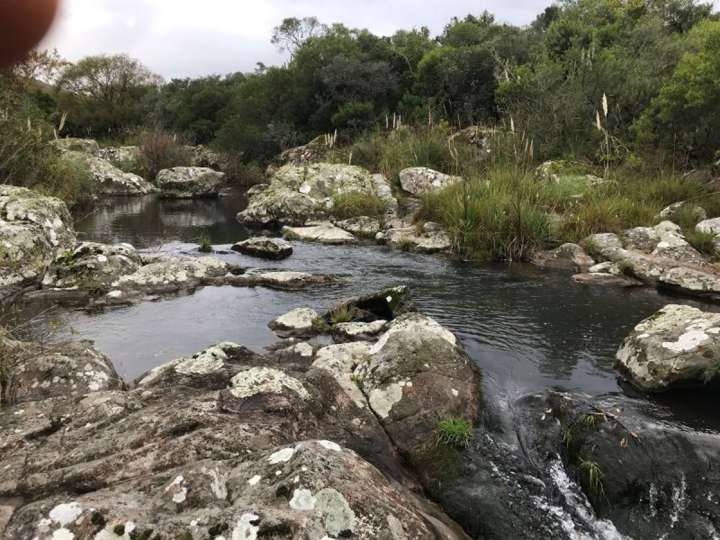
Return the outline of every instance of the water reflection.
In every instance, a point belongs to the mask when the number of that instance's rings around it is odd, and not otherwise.
[[[194,352],[217,341],[234,340],[260,350],[275,340],[266,323],[290,309],[306,305],[322,310],[344,297],[400,283],[410,284],[418,306],[458,334],[472,358],[483,368],[490,390],[506,395],[557,387],[594,394],[619,391],[612,365],[618,345],[636,323],[670,302],[695,303],[663,297],[650,290],[627,290],[577,285],[565,274],[522,265],[478,265],[455,262],[444,258],[415,255],[369,245],[349,248],[294,243],[295,255],[284,261],[270,263],[275,268],[348,275],[345,285],[290,294],[260,289],[208,288],[191,295],[99,314],[68,312],[61,317],[68,326],[59,333],[70,336],[70,329],[97,342],[98,347],[112,358],[124,375],[132,377],[164,361]],[[243,202],[239,197],[210,201],[160,201],[151,197],[119,202],[77,223],[77,228],[89,239],[107,242],[129,242],[139,247],[158,247],[168,251],[187,251],[198,236],[207,235],[216,246],[227,249],[230,243],[249,235],[234,219]],[[219,256],[243,266],[263,265],[260,261],[234,253]]]

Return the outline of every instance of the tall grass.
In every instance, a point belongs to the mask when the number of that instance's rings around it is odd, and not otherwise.
[[[348,193],[338,194],[333,197],[333,206],[331,212],[333,216],[342,220],[362,216],[381,218],[385,213],[387,206],[383,200],[376,196],[358,192],[346,192]]]

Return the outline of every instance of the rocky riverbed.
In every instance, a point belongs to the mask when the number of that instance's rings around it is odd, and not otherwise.
[[[676,389],[692,389],[699,406],[713,408],[719,325],[711,305],[691,301],[676,306],[650,290],[597,287],[572,283],[571,273],[479,268],[360,242],[352,247],[254,237],[246,254],[239,251],[245,234],[233,224],[221,235],[212,228],[224,216],[210,213],[206,222],[193,221],[218,202],[122,202],[118,229],[98,214],[74,226],[61,203],[12,188],[3,188],[3,234],[19,231],[34,242],[12,244],[7,269],[6,305],[20,308],[1,337],[0,484],[0,529],[5,538],[598,538],[717,537],[720,520],[716,470],[720,441],[712,416],[682,410],[689,398],[659,398]],[[159,251],[149,229],[137,247],[128,244],[127,216],[152,209],[171,222]],[[22,320],[52,304],[74,328],[49,338],[36,331],[47,320],[40,316],[27,329]],[[588,251],[567,247],[546,260],[570,260],[587,271],[599,261]],[[207,256],[187,242],[205,228],[222,239]],[[114,347],[94,321],[111,330],[121,341]],[[131,334],[114,333],[139,316]],[[174,355],[166,347],[174,340],[182,346]],[[150,309],[159,315],[156,323],[147,318]],[[656,235],[676,233],[666,225]],[[414,235],[437,234],[431,227]]]

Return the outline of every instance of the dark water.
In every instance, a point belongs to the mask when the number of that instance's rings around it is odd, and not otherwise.
[[[612,366],[616,350],[624,337],[640,321],[668,303],[688,301],[664,297],[650,290],[627,290],[576,285],[567,274],[521,265],[484,266],[455,262],[445,258],[409,254],[371,245],[356,247],[332,247],[295,242],[295,254],[285,262],[269,263],[236,254],[219,256],[244,266],[258,266],[347,275],[348,281],[339,286],[291,293],[245,288],[205,288],[191,295],[94,314],[77,311],[51,314],[60,322],[57,338],[79,336],[95,340],[97,347],[109,356],[123,375],[130,379],[163,362],[195,352],[220,341],[236,341],[258,350],[277,341],[266,325],[269,321],[295,307],[327,308],[341,298],[401,283],[410,284],[417,306],[459,335],[469,354],[483,369],[488,390],[506,399],[552,387],[595,394],[620,391]],[[221,250],[249,234],[233,217],[242,207],[243,199],[233,197],[212,201],[162,201],[150,197],[122,200],[75,223],[84,239],[105,242],[130,242],[138,248],[171,252],[192,250],[198,237],[206,236]]]

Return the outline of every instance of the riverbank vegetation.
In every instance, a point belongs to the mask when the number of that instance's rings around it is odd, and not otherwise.
[[[92,137],[108,145],[138,144],[143,152],[137,172],[151,177],[168,164],[187,163],[185,144],[207,145],[222,156],[232,176],[253,184],[280,152],[332,132],[325,160],[364,166],[397,182],[398,172],[409,166],[423,166],[464,177],[464,182],[424,200],[420,216],[446,225],[459,251],[470,257],[519,259],[539,246],[558,241],[576,241],[593,232],[613,232],[630,226],[651,224],[662,207],[680,200],[701,200],[711,214],[718,204],[705,185],[682,175],[689,170],[702,171],[693,178],[707,180],[720,174],[720,22],[711,5],[693,0],[564,0],[547,8],[524,28],[501,23],[487,12],[450,20],[441,34],[433,37],[427,28],[403,29],[387,37],[338,24],[326,25],[314,18],[286,19],[276,28],[272,41],[289,54],[284,66],[258,66],[254,72],[164,81],[136,60],[123,55],[89,57],[71,64],[53,53],[36,53],[0,78],[0,180],[56,194],[75,204],[92,192],[82,164],[68,163],[46,144],[57,136]],[[563,174],[563,182],[537,181],[535,166],[550,159],[579,165],[577,174]],[[342,214],[355,215],[358,201],[343,201]],[[474,138],[461,136],[469,126],[479,126]]]

